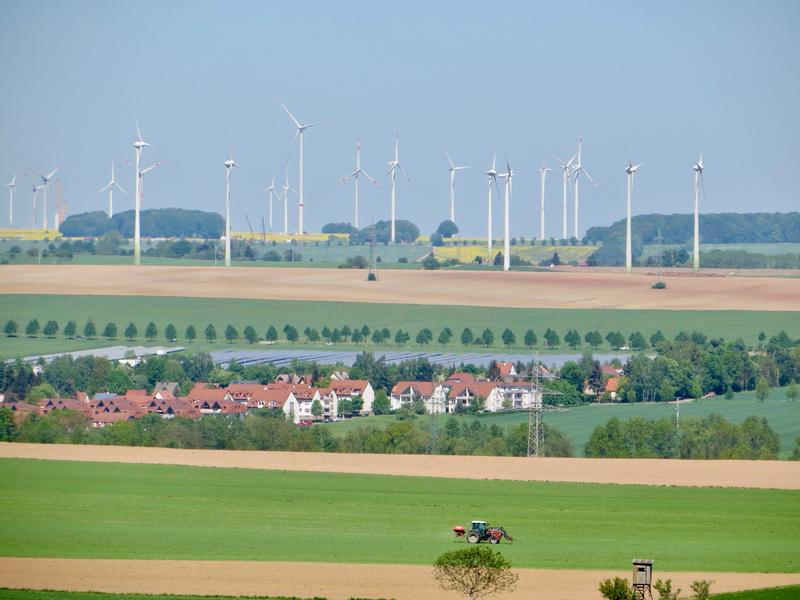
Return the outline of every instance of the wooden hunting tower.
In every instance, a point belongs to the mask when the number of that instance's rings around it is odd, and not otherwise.
[[[634,559],[632,562],[633,571],[632,576],[632,586],[639,599],[643,600],[652,599],[652,593],[651,589],[652,581],[652,568],[654,561],[652,560]]]

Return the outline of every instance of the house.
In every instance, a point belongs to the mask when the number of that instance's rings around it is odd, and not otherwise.
[[[101,428],[114,423],[122,421],[129,421],[138,417],[130,413],[122,411],[115,412],[99,412],[92,416],[92,423],[94,427]]]
[[[93,416],[94,412],[94,408],[88,401],[71,398],[62,399],[56,398],[54,399],[45,399],[40,401],[41,413],[47,414],[55,410],[71,410],[82,413],[87,417]]]
[[[190,419],[199,419],[202,413],[199,408],[189,401],[183,398],[173,398],[169,400],[161,400],[153,399],[148,407],[150,412],[155,412],[162,415],[163,418],[169,418],[180,417]]]
[[[363,380],[345,379],[335,380],[331,378],[330,386],[337,396],[339,401],[344,400],[351,400],[360,398],[362,402],[362,407],[359,414],[371,414],[375,395],[374,390],[368,380]]]
[[[246,405],[226,398],[216,400],[206,400],[200,401],[190,400],[193,406],[199,409],[200,413],[204,415],[214,414],[237,415],[243,415],[247,410]]]
[[[484,380],[479,381],[470,377],[468,381],[453,380],[452,375],[443,385],[446,392],[446,403],[444,412],[453,413],[467,408],[474,405],[477,401],[481,400],[485,401],[491,394],[498,384]]]
[[[330,381],[343,381],[349,379],[349,372],[344,370],[335,370],[330,375]]]
[[[620,376],[616,376],[608,379],[606,382],[604,391],[607,392],[612,400],[617,400],[618,393],[620,388],[621,380]]]
[[[179,392],[179,385],[177,382],[159,381],[154,384],[153,393],[155,394],[160,391],[164,390],[168,391],[177,397]]]
[[[310,377],[303,375],[299,375],[292,373],[280,373],[275,379],[275,383],[292,384],[303,384],[310,383]]]
[[[617,377],[623,373],[623,369],[615,367],[610,364],[606,363],[601,366],[601,370],[603,377]]]
[[[317,388],[304,383],[292,384],[279,383],[269,384],[270,388],[287,392],[291,392],[293,400],[288,409],[284,403],[284,413],[296,423],[302,420],[309,420],[313,418],[312,407],[315,400],[322,401],[322,396]]]
[[[444,407],[445,403],[444,392],[439,385],[432,382],[422,381],[399,381],[392,388],[390,396],[390,406],[391,410],[396,410],[405,405],[410,405],[419,400],[424,403],[428,412],[433,413],[445,412]]]
[[[513,362],[505,361],[497,361],[497,366],[501,379],[509,377],[517,376],[517,371]]]
[[[217,402],[230,399],[230,395],[227,389],[201,382],[197,382],[193,387],[186,395],[187,399],[196,404],[207,402]]]
[[[529,410],[537,405],[541,406],[542,400],[542,394],[534,384],[526,381],[519,381],[515,382],[498,382],[494,389],[487,395],[485,403],[485,410],[491,412],[496,412],[502,410]]]

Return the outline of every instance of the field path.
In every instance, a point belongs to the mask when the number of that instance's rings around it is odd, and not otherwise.
[[[441,591],[433,578],[431,567],[387,564],[346,564],[303,562],[114,560],[100,559],[0,558],[0,587],[153,594],[250,595],[324,596],[332,600],[345,600],[350,597],[391,598],[398,600],[454,600],[460,596]],[[599,600],[598,582],[616,575],[629,579],[630,571],[518,569],[519,581],[515,593],[501,596],[512,599],[546,598],[550,600]],[[659,572],[655,564],[655,578],[671,578],[677,586],[688,592],[690,582],[699,579],[713,579],[712,591],[721,592],[800,583],[800,574],[754,573]]]
[[[721,461],[638,459],[541,458],[461,456],[394,455],[214,450],[190,450],[137,447],[7,443],[0,443],[0,458],[32,458],[37,459],[159,464],[298,471],[418,476],[478,479],[659,485],[765,488],[795,490],[800,489],[800,461]]]
[[[664,290],[652,290],[653,276],[643,274],[579,270],[572,272],[508,272],[395,270],[382,271],[378,282],[367,282],[363,271],[346,269],[282,268],[236,268],[150,266],[137,268],[115,265],[8,265],[0,267],[0,293],[33,294],[167,296],[450,305],[557,308],[650,309],[800,311],[800,278],[709,277],[695,276],[665,277],[669,287]]]

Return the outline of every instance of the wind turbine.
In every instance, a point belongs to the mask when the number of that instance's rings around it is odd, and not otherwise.
[[[560,164],[562,171],[563,195],[563,199],[562,203],[563,207],[563,216],[562,239],[567,239],[568,231],[568,202],[567,198],[568,194],[568,183],[572,173],[570,171],[572,164],[578,155],[574,155],[566,162],[554,155]]]
[[[626,270],[629,274],[632,270],[632,250],[631,223],[633,179],[636,172],[642,165],[634,165],[628,160],[628,166],[625,170],[627,174],[627,209],[626,232]]]
[[[141,157],[143,148],[151,145],[143,140],[139,128],[138,121],[136,121],[136,127],[137,137],[133,144],[135,151],[135,164],[133,166],[135,170],[135,209],[134,232],[134,265],[139,266],[141,263],[141,235],[140,218],[142,195],[142,179],[144,174],[163,164],[162,162],[156,163],[145,169],[141,169]],[[126,164],[131,164],[126,160]]]
[[[450,165],[449,169],[450,179],[450,221],[455,223],[455,180],[456,172],[462,170],[469,169],[469,166],[456,166],[446,149],[445,152]]]
[[[389,166],[389,170],[387,172],[391,179],[391,222],[390,241],[395,244],[396,238],[395,231],[396,209],[396,172],[398,168],[410,183],[410,179],[401,165],[399,159],[399,129],[396,129],[395,155],[394,160],[388,162]]]
[[[45,185],[36,185],[35,182],[32,186],[32,194],[33,192],[32,201],[32,229],[36,229],[37,219],[37,202],[38,194],[39,190],[43,189]]]
[[[282,107],[295,125],[297,130],[292,146],[299,136],[300,147],[299,162],[299,194],[298,217],[298,235],[302,235],[304,231],[304,133],[306,129],[320,124],[319,123],[301,124],[281,101],[275,98]]]
[[[60,168],[61,165],[59,163],[49,174],[45,175],[37,171],[35,171],[42,181],[42,185],[39,188],[44,190],[43,199],[43,229],[47,230],[48,224],[47,214],[48,208],[48,190],[50,182],[52,178]]]
[[[582,133],[579,137],[578,150],[575,156],[577,157],[572,173],[575,177],[574,190],[574,237],[578,239],[579,233],[579,183],[580,175],[583,174],[596,188],[598,184],[593,180],[589,174],[583,167],[581,162],[582,148]]]
[[[268,210],[269,230],[271,234],[273,230],[273,193],[275,189],[275,177],[273,176],[270,186],[262,190],[268,192]]]
[[[487,236],[489,261],[492,261],[493,230],[492,223],[492,186],[497,186],[497,178],[498,174],[496,168],[496,153],[493,157],[491,168],[486,173],[488,180],[488,207],[487,224],[488,232]]]
[[[288,167],[284,164],[284,184],[282,188],[282,197],[284,209],[284,229],[283,233],[287,236],[289,232],[288,223],[288,195],[290,191],[296,194],[298,193],[291,187],[289,183],[288,172]]]
[[[510,271],[510,216],[509,212],[510,204],[510,199],[512,188],[512,179],[514,174],[507,159],[507,171],[497,175],[505,178],[504,195],[504,242],[503,271]]]
[[[233,167],[240,168],[238,164],[233,160],[230,151],[229,154],[229,158],[223,162],[226,169],[225,204],[226,215],[225,224],[225,267],[231,267],[231,253],[230,230],[230,175]]]
[[[693,164],[692,169],[695,175],[694,180],[694,230],[693,253],[693,268],[695,272],[699,271],[700,265],[699,238],[699,190],[704,168],[703,161],[703,157],[701,152],[699,160]]]
[[[340,183],[345,183],[348,179],[353,178],[355,183],[355,204],[354,227],[359,230],[359,179],[362,174],[364,176],[375,185],[378,186],[378,184],[371,176],[361,169],[360,152],[360,141],[357,142],[356,155],[356,163],[355,170],[350,173],[341,179]]]
[[[98,193],[102,193],[107,190],[109,195],[108,202],[108,216],[109,218],[113,217],[113,192],[115,187],[121,191],[126,194],[125,190],[116,182],[115,177],[114,163],[112,160],[111,171],[111,178],[105,187],[101,188]]]
[[[9,227],[13,227],[13,203],[16,183],[16,179],[17,175],[15,173],[10,182],[3,185],[9,188]]]
[[[538,169],[540,176],[540,240],[545,239],[545,184],[547,172],[553,170],[544,166]]]

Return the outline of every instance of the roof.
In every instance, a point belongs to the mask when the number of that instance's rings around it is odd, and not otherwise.
[[[465,372],[455,372],[448,377],[448,382],[455,381],[464,383],[471,382],[475,381],[475,376],[469,373]]]
[[[209,387],[207,383],[197,382],[189,392],[186,397],[195,402],[210,401],[221,400],[225,398],[228,393],[225,388]]]
[[[499,370],[501,377],[505,377],[511,374],[514,369],[514,363],[507,361],[497,361],[497,366]]]
[[[356,392],[362,395],[368,385],[370,385],[368,380],[363,380],[348,379],[344,380],[331,380],[330,384],[330,388],[334,390],[339,395],[350,395]]]
[[[618,392],[620,385],[620,377],[611,377],[606,383],[605,387],[605,391],[612,392]]]
[[[423,381],[398,381],[393,387],[391,391],[391,395],[400,395],[408,392],[409,389],[413,390],[413,394],[428,397],[432,396],[436,387],[433,382]]]

